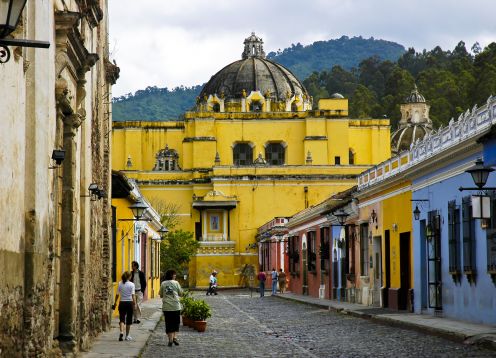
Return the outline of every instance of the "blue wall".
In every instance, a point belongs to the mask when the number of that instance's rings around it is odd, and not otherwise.
[[[465,172],[454,177],[435,183],[416,191],[412,192],[412,199],[429,199],[429,202],[421,203],[412,202],[412,212],[417,204],[421,211],[420,220],[413,222],[414,250],[414,309],[416,313],[426,312],[433,313],[434,308],[428,308],[427,270],[427,248],[425,236],[420,228],[422,219],[427,221],[428,210],[439,210],[441,217],[441,248],[442,310],[445,317],[488,324],[496,324],[496,287],[487,271],[487,246],[486,231],[480,227],[480,220],[475,220],[476,238],[476,266],[477,274],[475,284],[470,285],[466,276],[462,274],[461,281],[456,284],[449,273],[448,216],[448,202],[454,200],[461,210],[462,197],[469,196],[473,192],[467,191],[461,192],[457,189],[461,186],[473,187],[474,185],[470,175]],[[436,175],[447,171],[464,163],[474,162],[478,157],[482,157],[482,153],[465,158],[453,164],[413,181],[413,187]],[[487,186],[496,186],[496,174],[492,173],[489,178]],[[459,250],[463,263],[463,238],[461,237]],[[462,218],[460,217],[460,228],[462,237],[463,227]]]

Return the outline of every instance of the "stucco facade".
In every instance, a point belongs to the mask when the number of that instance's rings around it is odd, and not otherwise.
[[[265,59],[258,37],[246,39],[256,48],[239,61],[227,66],[212,78],[204,88],[193,111],[185,113],[184,120],[164,122],[113,122],[113,168],[136,180],[144,196],[180,204],[181,229],[194,232],[201,245],[197,255],[190,264],[190,286],[207,287],[210,272],[216,269],[220,286],[237,286],[241,283],[240,272],[246,264],[258,265],[257,254],[248,248],[256,242],[257,228],[276,216],[289,216],[355,184],[357,175],[372,165],[390,157],[389,134],[389,119],[356,120],[347,118],[348,102],[343,98],[328,99],[323,109],[309,110],[312,101],[301,83],[282,66]]]
[[[75,352],[88,347],[92,337],[108,327],[110,318],[111,279],[110,274],[110,203],[109,196],[111,145],[108,134],[111,122],[109,105],[110,89],[118,76],[118,68],[108,61],[107,27],[107,1],[29,1],[23,11],[21,24],[12,35],[16,38],[50,41],[50,49],[11,48],[12,59],[2,66],[0,73],[0,102],[1,110],[0,131],[5,135],[0,144],[0,207],[0,217],[4,234],[0,244],[0,272],[3,278],[0,288],[0,304],[3,308],[0,329],[0,350],[2,356],[46,356],[64,351]],[[102,190],[101,200],[91,201],[87,189],[92,182]],[[59,167],[50,159],[54,149],[65,149],[65,158]]]

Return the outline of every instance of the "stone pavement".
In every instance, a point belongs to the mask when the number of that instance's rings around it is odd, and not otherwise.
[[[468,344],[477,344],[489,349],[496,350],[496,326],[477,324],[442,317],[438,317],[391,310],[387,309],[325,299],[320,299],[308,296],[298,295],[290,293],[275,295],[275,297],[304,303],[345,314],[368,319],[387,324],[415,330],[443,337]]]
[[[206,333],[199,333],[182,325],[179,334],[180,347],[167,347],[163,325],[160,299],[150,300],[144,303],[142,323],[131,327],[131,335],[136,340],[129,342],[118,342],[118,320],[114,318],[111,330],[100,335],[95,341],[90,351],[80,356],[85,357],[164,357],[172,355],[187,357],[326,357],[330,356],[355,357],[370,356],[379,357],[434,357],[438,356],[463,357],[495,357],[494,352],[485,349],[496,350],[496,327],[472,324],[449,319],[394,311],[361,305],[321,299],[287,293],[280,295],[259,298],[256,292],[234,290],[219,292],[219,296],[206,296],[201,292],[195,293],[195,297],[204,299],[212,306],[213,316],[208,321]],[[446,341],[436,336],[451,339]],[[462,345],[451,341],[467,343]]]
[[[160,298],[145,301],[142,305],[142,318],[140,324],[134,324],[131,326],[130,335],[133,339],[132,341],[118,341],[119,333],[119,320],[117,316],[113,318],[110,330],[99,335],[95,340],[89,352],[84,352],[79,355],[80,357],[89,358],[120,357],[138,357],[145,346],[151,334],[155,329],[162,316],[162,302]]]
[[[341,314],[328,306],[316,307],[305,303],[301,304],[292,300],[281,299],[268,293],[264,298],[259,298],[258,294],[240,290],[220,291],[218,296],[206,296],[200,293],[195,293],[195,297],[204,299],[211,305],[213,314],[208,321],[206,333],[199,333],[189,328],[181,327],[178,336],[179,346],[168,347],[162,321],[152,334],[141,356],[142,358],[177,357],[196,357],[237,358],[300,357],[304,358],[327,357],[438,357],[463,358],[468,357],[491,358],[495,357],[495,352],[476,345],[463,344],[417,330],[407,329],[380,323],[371,319],[362,319],[350,314]]]

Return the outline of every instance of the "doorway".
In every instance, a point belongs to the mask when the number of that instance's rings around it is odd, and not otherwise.
[[[375,236],[373,239],[373,255],[374,265],[373,280],[372,301],[372,305],[376,306],[380,306],[380,301],[382,282],[382,257],[381,250],[382,236]]]
[[[384,238],[384,269],[383,273],[384,279],[384,286],[380,289],[382,289],[382,297],[383,307],[389,307],[389,302],[388,297],[389,299],[390,277],[390,231],[385,229]]]
[[[398,309],[402,310],[406,310],[409,302],[408,298],[410,287],[410,232],[406,232],[404,233],[400,233],[400,287],[398,301]]]

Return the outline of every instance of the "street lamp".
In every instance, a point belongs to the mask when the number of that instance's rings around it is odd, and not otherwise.
[[[344,225],[349,214],[348,214],[342,209],[340,209],[333,213],[333,214],[337,219],[340,225],[343,226],[345,226]]]
[[[22,12],[26,4],[27,0],[6,0],[0,1],[0,38],[3,38],[8,35],[15,30],[19,21]]]
[[[416,207],[413,212],[414,216],[415,221],[416,220],[419,220],[420,216],[420,212],[421,213],[418,207],[418,205],[416,205]]]
[[[475,165],[464,172],[471,174],[473,181],[477,188],[463,187],[459,187],[459,191],[472,190],[478,190],[479,192],[471,197],[472,203],[472,217],[476,219],[490,219],[490,208],[491,202],[490,197],[486,194],[484,194],[483,190],[496,190],[496,187],[484,187],[487,181],[489,175],[494,169],[490,167],[486,167],[480,158],[476,160]]]
[[[466,172],[471,174],[473,180],[475,185],[480,189],[485,186],[486,183],[489,175],[495,169],[493,169],[489,167],[485,167],[483,161],[479,159],[475,161],[475,166],[465,171]]]
[[[165,238],[165,234],[169,232],[169,230],[164,226],[162,226],[158,231],[159,234],[161,238],[161,240],[164,240]]]
[[[6,39],[5,37],[12,33],[16,28],[19,22],[23,10],[27,1],[28,0],[0,0],[0,63],[6,63],[10,58],[10,51],[7,46],[35,47],[40,48],[48,48],[51,44],[45,41],[41,41],[17,39]]]
[[[144,203],[143,203],[141,199],[138,199],[135,203],[128,207],[131,209],[136,221],[140,221],[142,216],[144,213],[148,208],[148,206]]]

